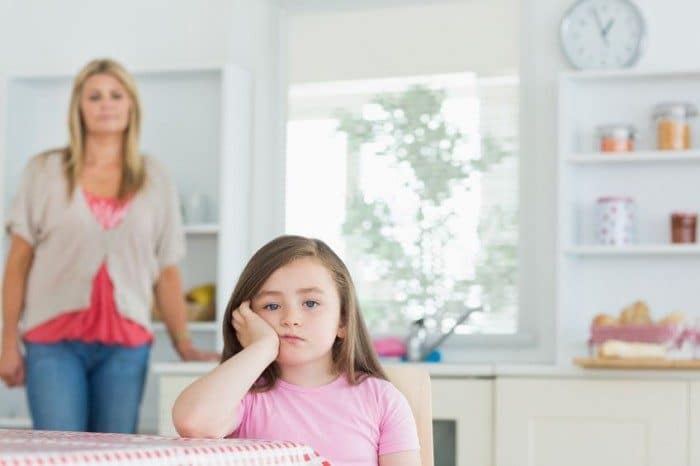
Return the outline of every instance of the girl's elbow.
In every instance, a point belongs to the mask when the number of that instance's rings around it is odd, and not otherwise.
[[[182,419],[174,419],[173,422],[175,428],[180,437],[187,438],[193,438],[216,439],[222,438],[228,434],[213,429],[209,426],[204,425],[189,417]]]
[[[178,434],[184,438],[206,438],[213,439],[222,438],[229,434],[225,429],[219,429],[212,425],[210,420],[204,419],[199,419],[191,413],[185,413],[178,409],[176,404],[172,413],[173,425]]]

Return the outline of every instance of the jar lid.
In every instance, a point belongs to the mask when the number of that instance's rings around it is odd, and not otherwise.
[[[617,124],[605,124],[597,127],[598,134],[602,137],[612,137],[622,139],[627,139],[634,138],[636,133],[636,129],[633,125]]]
[[[687,212],[689,211],[683,212],[679,211],[675,211],[670,214],[674,217],[689,218],[695,218],[699,215],[698,214],[694,212]]]
[[[663,117],[668,117],[687,118],[696,116],[698,113],[697,107],[693,103],[675,102],[658,103],[654,108],[653,113],[654,118]]]

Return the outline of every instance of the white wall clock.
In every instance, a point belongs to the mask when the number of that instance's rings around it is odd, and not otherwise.
[[[629,67],[636,63],[641,53],[646,34],[646,25],[640,9],[629,0],[579,0],[566,12],[562,20],[560,31],[563,50],[570,63],[575,67],[580,69]]]

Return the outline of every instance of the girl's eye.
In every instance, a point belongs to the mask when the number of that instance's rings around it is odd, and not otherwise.
[[[268,310],[272,311],[277,310],[281,307],[277,304],[272,303],[264,306],[263,307],[264,310]]]
[[[88,100],[95,101],[100,100],[100,96],[98,95],[92,95],[88,97],[90,99]]]
[[[317,302],[312,300],[308,300],[304,302],[304,305],[309,308],[314,308],[318,306],[320,304]]]
[[[116,94],[112,94],[112,98],[115,100],[119,100],[123,97],[122,94],[120,94],[114,93]]]

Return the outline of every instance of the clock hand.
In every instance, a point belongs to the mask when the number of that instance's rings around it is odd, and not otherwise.
[[[607,39],[607,36],[615,21],[614,18],[612,18],[603,29],[603,34],[606,39]]]
[[[608,43],[606,33],[599,15],[596,9],[595,8],[591,8],[593,14],[600,33],[602,38],[607,46]]]

